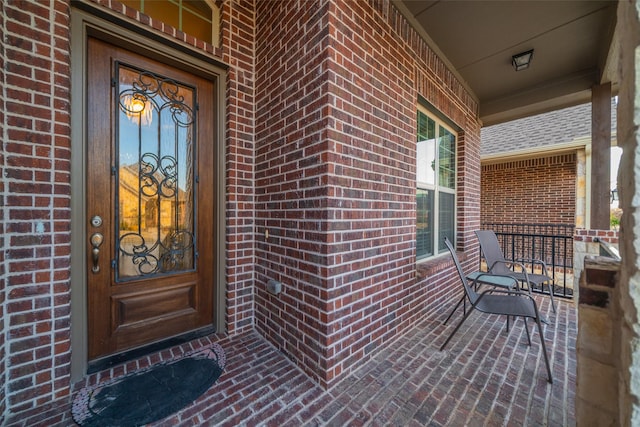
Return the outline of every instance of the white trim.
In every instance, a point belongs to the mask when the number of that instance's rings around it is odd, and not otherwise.
[[[553,145],[539,146],[517,150],[486,155],[481,155],[481,164],[491,164],[536,157],[542,156],[549,156],[566,153],[580,149],[584,149],[591,144],[591,135],[574,139],[573,141]],[[611,146],[617,146],[617,135],[614,133],[611,140]]]
[[[438,237],[440,229],[440,203],[439,192],[450,194],[454,196],[453,228],[455,241],[457,226],[457,210],[458,206],[457,199],[457,185],[458,169],[457,165],[459,144],[459,137],[458,132],[442,120],[432,111],[418,102],[416,109],[416,115],[420,112],[435,123],[435,130],[434,165],[438,166],[437,161],[439,157],[439,149],[438,140],[440,127],[444,129],[451,134],[454,138],[453,160],[455,173],[454,182],[454,188],[442,186],[439,181],[439,170],[435,167],[434,174],[434,184],[421,183],[416,181],[416,190],[433,191],[433,212],[431,213],[433,218],[433,253],[419,258],[417,252],[417,231],[416,234],[416,255],[418,263],[441,255],[441,246],[438,241]],[[416,157],[416,176],[418,168],[417,157]],[[417,205],[416,207],[416,225],[417,223]],[[416,150],[417,144],[421,141],[416,141]]]
[[[481,164],[490,164],[511,161],[543,156],[548,156],[571,152],[579,149],[583,149],[591,144],[591,137],[584,137],[567,143],[530,148],[481,156]]]

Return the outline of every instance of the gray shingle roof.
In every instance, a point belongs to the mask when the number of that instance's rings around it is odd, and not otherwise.
[[[591,103],[587,103],[512,121],[487,127],[481,129],[481,156],[485,156],[524,150],[539,147],[551,146],[568,143],[581,138],[590,138],[591,132]],[[612,132],[615,132],[616,115],[614,102],[612,106]]]

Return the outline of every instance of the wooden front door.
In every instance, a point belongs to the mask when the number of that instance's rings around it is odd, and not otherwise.
[[[213,325],[215,255],[214,251],[215,149],[214,82],[90,37],[88,41],[87,84],[87,177],[86,188],[87,200],[88,350],[90,361]]]

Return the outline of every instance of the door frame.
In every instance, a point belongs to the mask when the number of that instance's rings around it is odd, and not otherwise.
[[[214,328],[217,333],[226,331],[225,316],[225,228],[224,203],[226,199],[225,172],[225,103],[227,65],[188,46],[177,43],[106,10],[86,3],[77,2],[71,10],[71,74],[73,83],[71,91],[71,281],[71,287],[71,379],[72,383],[82,379],[86,374],[88,366],[87,260],[86,197],[86,104],[86,68],[87,38],[91,36],[210,80],[214,81],[215,135],[215,154],[216,158],[215,173],[217,199],[214,201],[215,219],[214,229],[215,237],[214,245],[216,253],[214,272]]]

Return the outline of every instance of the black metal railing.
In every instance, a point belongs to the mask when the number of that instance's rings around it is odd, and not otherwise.
[[[505,257],[510,260],[523,259],[537,259],[545,262],[548,274],[552,276],[554,283],[554,296],[573,298],[573,236],[576,227],[572,224],[534,224],[484,223],[481,228],[494,231],[499,241]],[[524,264],[535,270],[539,265]],[[531,289],[535,291],[541,290]]]

